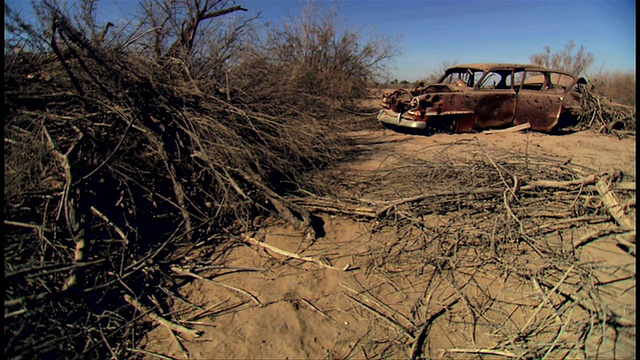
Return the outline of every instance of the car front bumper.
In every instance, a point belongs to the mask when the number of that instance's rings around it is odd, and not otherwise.
[[[377,118],[379,122],[385,124],[416,129],[422,129],[426,128],[426,121],[416,121],[404,118],[403,118],[401,113],[396,113],[390,110],[382,109],[378,114]]]

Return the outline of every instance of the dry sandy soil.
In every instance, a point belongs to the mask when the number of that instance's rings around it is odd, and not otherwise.
[[[139,351],[146,358],[237,359],[290,358],[338,359],[357,358],[635,358],[635,233],[624,232],[607,213],[593,183],[534,195],[498,193],[485,197],[467,194],[453,202],[436,197],[419,200],[411,196],[457,188],[478,178],[477,188],[495,186],[480,179],[487,172],[500,177],[507,191],[518,176],[522,190],[535,179],[563,181],[594,175],[600,177],[616,168],[624,174],[614,192],[635,224],[636,136],[621,138],[589,132],[553,135],[530,132],[488,134],[437,134],[429,136],[405,134],[375,126],[373,130],[352,132],[361,153],[357,158],[328,173],[323,181],[341,183],[345,197],[359,202],[336,201],[336,211],[307,203],[317,218],[315,242],[286,224],[268,219],[256,222],[261,228],[223,249],[199,245],[185,254],[183,264],[170,275],[175,281],[173,304],[162,316],[197,332],[197,336],[158,325],[150,331]],[[516,162],[532,172],[527,176],[517,173],[507,165]],[[553,179],[554,167],[565,175]],[[251,238],[278,249],[256,245]],[[372,210],[389,207],[372,217]],[[451,170],[459,163],[464,173]],[[425,181],[417,179],[408,174],[421,174]],[[452,171],[446,186],[446,171]]]

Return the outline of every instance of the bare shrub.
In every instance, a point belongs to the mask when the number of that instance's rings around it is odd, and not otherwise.
[[[381,74],[387,61],[397,52],[397,47],[386,38],[380,35],[371,38],[364,42],[357,31],[342,29],[337,12],[335,8],[324,9],[318,3],[310,2],[301,6],[301,15],[286,20],[265,38],[259,40],[259,44],[246,61],[259,68],[255,71],[265,74],[270,74],[268,81],[275,81],[272,85],[276,87],[279,95],[290,94],[313,108],[313,103],[329,98],[338,104],[347,104],[366,95],[367,84]],[[321,107],[329,104],[317,104]]]

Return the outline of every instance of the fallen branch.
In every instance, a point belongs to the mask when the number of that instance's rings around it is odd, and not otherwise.
[[[179,274],[193,277],[197,279],[205,281],[215,285],[227,288],[241,293],[249,297],[259,306],[263,306],[262,302],[255,296],[247,291],[242,289],[221,283],[215,281],[181,268],[176,266],[171,266],[171,270]]]
[[[103,220],[108,224],[113,227],[116,232],[120,237],[123,241],[126,246],[129,242],[129,241],[123,231],[109,220],[107,216],[102,213],[93,206],[90,208],[94,215],[95,215],[99,217]]]
[[[414,360],[418,359],[421,355],[423,346],[427,336],[429,330],[431,326],[435,320],[446,312],[450,308],[457,303],[461,298],[457,297],[448,303],[439,310],[429,316],[421,328],[415,340],[412,345],[411,350],[411,359]]]
[[[386,322],[386,323],[399,330],[411,338],[415,340],[415,337],[412,332],[408,330],[403,326],[393,319],[370,306],[366,304],[346,293],[344,293],[347,297],[354,301]]]
[[[489,130],[483,131],[483,134],[490,135],[490,134],[503,133],[511,133],[520,131],[525,130],[531,128],[531,126],[529,122],[522,124],[514,126],[509,128],[503,129],[493,130]]]
[[[190,329],[178,324],[172,322],[160,316],[151,310],[147,309],[140,303],[129,295],[125,293],[124,297],[125,301],[126,301],[133,306],[139,311],[164,326],[165,326],[172,331],[175,331],[183,334],[188,335],[193,338],[197,338],[201,336],[201,332]]]
[[[596,184],[596,187],[601,198],[607,209],[610,214],[621,227],[626,230],[635,230],[635,223],[625,214],[624,209],[614,192],[612,190],[612,184],[611,184],[613,176],[601,178]]]
[[[511,352],[491,349],[473,349],[455,348],[450,349],[444,349],[445,352],[454,353],[479,354],[477,355],[493,355],[506,357],[513,358],[518,358],[522,357]]]
[[[576,249],[583,246],[588,244],[593,241],[610,234],[624,232],[624,230],[618,228],[608,227],[610,228],[601,229],[586,235],[574,242],[573,247]]]
[[[297,254],[278,248],[274,246],[260,241],[256,239],[243,234],[242,235],[243,239],[253,245],[257,245],[285,256],[297,259],[304,261],[311,262],[326,268],[330,269],[346,271],[350,270],[350,264],[345,265],[343,268],[339,268],[326,263],[321,260],[315,258],[304,256]]]

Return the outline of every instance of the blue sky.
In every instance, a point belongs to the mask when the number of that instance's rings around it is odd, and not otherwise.
[[[397,39],[401,52],[391,64],[391,78],[413,81],[424,78],[441,67],[443,63],[496,62],[528,63],[530,55],[544,51],[543,46],[549,45],[553,52],[562,50],[569,40],[574,40],[577,49],[582,45],[595,56],[595,61],[587,73],[594,74],[600,71],[635,70],[636,58],[636,6],[634,0],[571,0],[561,1],[541,0],[537,1],[479,0],[452,1],[436,0],[338,0],[334,1],[320,1],[321,6],[336,6],[342,23],[351,30],[359,31],[364,38],[377,34],[382,34],[391,39]],[[261,22],[277,23],[299,13],[300,0],[235,0],[239,4],[248,9],[248,17],[262,11]],[[123,24],[128,17],[137,10],[138,0],[99,0],[99,17],[106,21]],[[16,9],[24,8],[28,12],[29,0],[5,0],[8,5]]]

